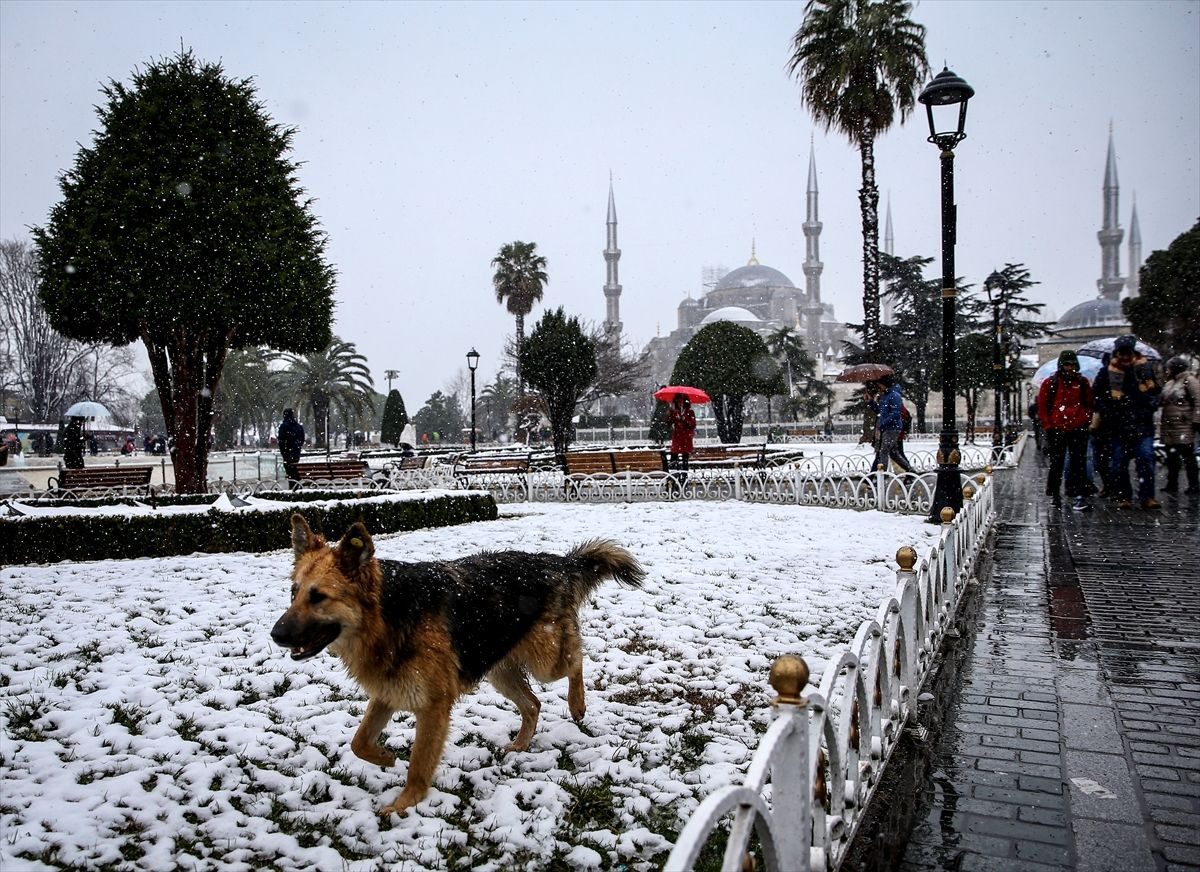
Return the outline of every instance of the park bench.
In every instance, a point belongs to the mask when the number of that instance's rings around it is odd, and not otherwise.
[[[426,468],[428,458],[424,456],[413,456],[409,457],[403,457],[397,462],[395,462],[395,468],[402,470],[418,470]]]
[[[528,454],[513,455],[485,454],[481,455],[462,455],[456,460],[452,473],[464,487],[470,487],[468,483],[471,479],[479,477],[524,475],[529,472],[530,459]]]
[[[724,445],[710,446],[701,446],[694,449],[690,459],[690,465],[700,468],[711,469],[755,467],[760,468],[766,465],[766,444],[759,445],[735,446]]]
[[[579,496],[583,482],[589,481],[597,485],[624,482],[629,478],[622,474],[629,473],[642,477],[667,478],[668,468],[665,454],[662,450],[642,449],[625,451],[584,451],[568,452],[564,455],[565,489],[568,499]]]
[[[125,491],[129,489],[143,490],[149,494],[153,467],[149,466],[69,468],[60,470],[59,476],[48,479],[49,489],[60,492],[70,492],[78,495],[84,492],[107,492],[115,490]]]
[[[297,475],[299,480],[312,482],[321,481],[328,481],[333,482],[370,480],[370,471],[366,462],[360,459],[335,459],[318,461],[301,461],[296,464]]]

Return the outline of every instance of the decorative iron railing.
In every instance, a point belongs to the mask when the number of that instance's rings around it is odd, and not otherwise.
[[[908,546],[899,549],[896,592],[879,607],[876,618],[862,623],[852,644],[829,661],[817,687],[806,689],[809,668],[800,657],[783,656],[771,667],[770,682],[779,695],[775,703],[775,717],[752,758],[742,784],[720,786],[704,799],[683,828],[665,867],[671,871],[693,869],[705,844],[724,833],[723,871],[745,870],[754,834],[768,871],[835,870],[842,860],[905,725],[915,711],[916,696],[952,624],[962,592],[971,579],[994,516],[994,491],[990,478],[981,476],[964,490],[964,507],[958,516],[946,508],[940,540],[923,560]]]

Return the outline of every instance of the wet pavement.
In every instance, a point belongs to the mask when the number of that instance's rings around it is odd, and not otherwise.
[[[1045,471],[1031,449],[1018,469],[997,471],[997,520],[991,552],[959,615],[960,639],[944,652],[933,684],[923,689],[920,728],[908,732],[900,774],[880,791],[883,802],[865,826],[849,868],[917,870],[1200,870],[1200,498],[1160,493],[1162,511],[1121,510],[1096,498],[1092,513],[1052,508],[1044,492]]]

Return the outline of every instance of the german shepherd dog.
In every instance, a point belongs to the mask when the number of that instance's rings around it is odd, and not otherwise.
[[[441,756],[454,702],[485,678],[515,704],[521,715],[521,726],[506,752],[529,748],[541,707],[529,684],[528,674],[545,683],[568,677],[568,709],[577,722],[585,712],[579,608],[588,595],[609,577],[629,587],[641,587],[646,572],[626,550],[606,539],[583,542],[566,555],[511,551],[482,553],[453,561],[410,563],[378,559],[365,525],[356,522],[333,548],[295,513],[291,520],[294,561],[290,606],[270,631],[274,642],[291,649],[292,660],[309,659],[328,647],[370,697],[364,717],[351,743],[352,752],[363,760],[388,768],[396,760],[377,740],[397,709],[415,712],[416,724],[406,785],[395,801],[383,807],[379,814],[402,813],[425,797]]]

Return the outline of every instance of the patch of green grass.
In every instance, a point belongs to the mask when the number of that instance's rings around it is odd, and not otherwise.
[[[147,715],[148,711],[140,706],[132,705],[125,705],[121,703],[114,703],[106,706],[112,713],[112,724],[123,726],[131,736],[141,735],[140,721]]]
[[[39,723],[40,719],[49,711],[49,705],[43,696],[36,694],[29,694],[28,696],[13,698],[6,701],[5,708],[7,723],[7,731],[10,737],[17,740],[37,742],[45,740],[46,735]]]
[[[575,833],[585,830],[601,829],[616,832],[620,831],[621,825],[620,815],[614,806],[613,783],[611,776],[606,775],[592,784],[583,785],[573,778],[559,785],[568,793],[570,799],[563,818],[568,830]]]

